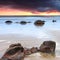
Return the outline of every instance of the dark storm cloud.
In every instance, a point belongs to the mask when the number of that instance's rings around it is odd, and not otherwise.
[[[56,10],[60,11],[60,0],[0,0],[0,7],[4,6],[8,6],[9,8],[20,9],[32,10],[43,11],[41,12],[52,10]]]

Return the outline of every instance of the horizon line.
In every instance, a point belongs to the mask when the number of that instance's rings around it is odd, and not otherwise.
[[[56,16],[60,16],[60,15],[0,15],[0,17],[48,17],[52,16],[52,17]]]

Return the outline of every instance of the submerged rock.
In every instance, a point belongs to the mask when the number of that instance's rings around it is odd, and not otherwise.
[[[11,24],[12,22],[13,21],[8,21],[10,20],[4,22],[7,24]]]
[[[56,20],[52,20],[52,22],[56,22]]]
[[[20,22],[14,22],[16,23],[24,25],[28,23],[32,23],[30,21],[26,22],[27,21],[22,21]]]
[[[54,41],[45,41],[41,44],[40,48],[40,52],[47,53],[54,53],[55,52],[56,44]]]
[[[43,26],[45,22],[46,21],[38,20],[33,23],[37,26]]]
[[[21,23],[19,22],[14,22],[17,23]]]
[[[24,25],[28,22],[25,21],[21,21],[20,24]]]
[[[10,45],[10,46],[7,50],[3,57],[0,59],[5,60],[23,60],[25,55],[24,54],[24,48],[18,43],[19,44],[14,44]]]
[[[30,21],[26,23],[32,23]]]

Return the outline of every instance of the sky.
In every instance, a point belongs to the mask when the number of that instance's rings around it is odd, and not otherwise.
[[[0,15],[60,15],[60,0],[0,0]]]

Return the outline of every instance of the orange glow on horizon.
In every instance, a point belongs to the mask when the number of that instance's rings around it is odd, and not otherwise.
[[[0,15],[3,15],[1,16],[6,15],[40,15],[45,16],[56,15],[60,15],[60,12],[59,12],[55,10],[51,11],[41,12],[34,11],[34,13],[30,11],[26,11],[13,9],[4,8],[0,8]]]

